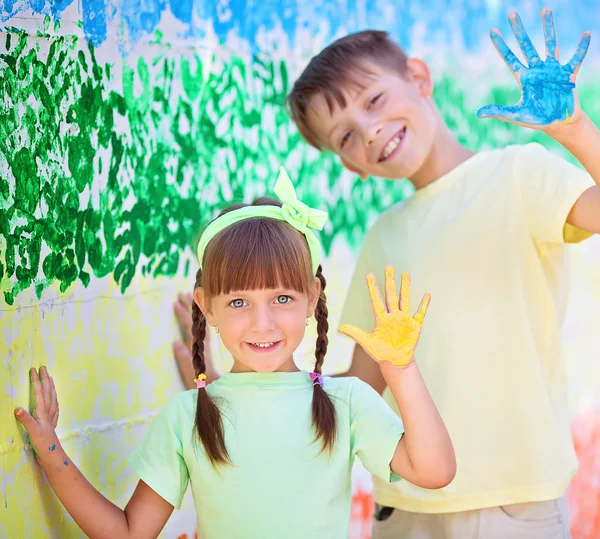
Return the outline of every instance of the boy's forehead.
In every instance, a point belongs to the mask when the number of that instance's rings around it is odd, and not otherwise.
[[[311,129],[321,144],[326,144],[329,132],[334,122],[347,112],[348,106],[357,101],[366,90],[376,81],[378,77],[372,73],[365,72],[361,77],[356,76],[352,79],[342,81],[336,89],[341,99],[337,98],[334,92],[330,92],[326,94],[322,92],[315,93],[309,100],[306,112],[307,121]]]
[[[336,80],[326,85],[322,90],[315,93],[309,100],[308,107],[308,111],[313,112],[316,117],[330,120],[336,113],[346,108],[348,103],[351,103],[360,97],[362,93],[366,90],[380,78],[386,74],[386,70],[380,66],[368,61],[361,61],[346,69],[340,69],[339,75]],[[340,96],[341,100],[337,97]]]

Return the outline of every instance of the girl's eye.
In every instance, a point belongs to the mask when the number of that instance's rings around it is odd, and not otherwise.
[[[234,299],[228,304],[231,306],[235,308],[240,308],[244,306],[245,305],[245,301],[242,299]]]
[[[350,132],[346,132],[343,137],[340,143],[340,148],[343,148],[345,144],[348,140],[350,136],[351,133]]]
[[[277,297],[277,303],[282,304],[287,304],[291,302],[292,300],[292,298],[290,296],[286,295],[281,295]]]
[[[376,104],[376,103],[380,98],[382,95],[381,93],[377,95],[370,101],[370,103],[368,104],[372,105]]]

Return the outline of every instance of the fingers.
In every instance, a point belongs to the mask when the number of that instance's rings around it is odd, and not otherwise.
[[[556,33],[554,24],[552,11],[548,8],[544,8],[541,13],[543,29],[545,38],[546,54],[546,58],[552,58],[559,59]]]
[[[509,16],[509,22],[519,45],[524,55],[528,62],[529,68],[541,61],[537,52],[526,31],[518,14],[513,12]]]
[[[59,410],[57,396],[54,381],[52,377],[49,378],[50,384],[50,390],[51,394],[50,405],[48,411],[48,415],[53,426],[53,428],[56,428],[59,414]]]
[[[387,266],[385,269],[385,286],[386,304],[388,312],[396,312],[399,308],[399,303],[398,296],[396,291],[396,287],[394,270],[392,266]]]
[[[477,111],[477,117],[481,119],[490,118],[495,118],[507,121],[513,121],[526,122],[527,120],[523,115],[524,111],[523,107],[519,105],[505,106],[492,104],[483,107]]]
[[[410,274],[404,271],[401,275],[400,301],[399,306],[400,310],[410,315]]]
[[[15,411],[15,415],[19,422],[23,425],[30,435],[36,431],[39,427],[35,420],[27,411],[22,408],[17,408]]]
[[[579,70],[589,48],[591,37],[590,32],[585,32],[581,35],[578,47],[575,53],[570,61],[568,62],[567,67],[571,70],[576,74]]]
[[[373,310],[376,320],[380,319],[382,317],[386,314],[386,311],[377,286],[374,275],[371,273],[367,275],[367,284]]]
[[[43,417],[47,414],[47,412],[44,394],[37,370],[34,367],[30,372],[31,380],[33,387],[33,393],[35,401],[35,410],[34,415],[36,418]]]
[[[497,51],[511,71],[515,74],[525,67],[506,44],[499,30],[493,29],[490,33],[490,37]]]
[[[50,377],[46,366],[42,366],[39,371],[40,375],[40,380],[42,385],[42,389],[44,400],[46,412],[50,415],[50,411],[52,395]]]
[[[419,306],[413,318],[417,322],[422,325],[428,309],[431,299],[431,295],[427,293],[423,297]]]
[[[340,333],[345,335],[351,338],[364,348],[366,349],[366,344],[369,339],[369,334],[358,328],[349,324],[345,324],[340,326],[338,330]]]
[[[189,344],[192,340],[191,334],[192,324],[192,316],[191,307],[193,302],[193,298],[191,294],[179,294],[177,300],[174,304],[174,310],[176,317],[181,329],[182,336],[185,342]]]

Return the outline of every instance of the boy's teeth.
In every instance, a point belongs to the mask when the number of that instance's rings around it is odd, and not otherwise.
[[[399,145],[403,137],[402,134],[398,134],[393,140],[389,142],[387,146],[384,149],[384,151],[382,155],[382,159],[386,159]]]
[[[399,135],[396,137],[386,146],[384,150],[383,157],[384,159],[388,157],[398,146],[400,143],[400,137]]]

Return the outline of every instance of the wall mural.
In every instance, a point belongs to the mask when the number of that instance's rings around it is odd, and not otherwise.
[[[448,124],[469,148],[480,149],[535,140],[560,152],[545,136],[501,123],[476,120],[475,111],[485,103],[514,103],[519,91],[488,40],[489,29],[496,25],[509,36],[506,14],[517,7],[527,27],[535,28],[543,4],[537,0],[509,7],[492,0],[464,4],[458,0],[388,1],[327,0],[318,9],[296,0],[250,3],[239,0],[133,1],[123,0],[0,0],[0,358],[0,485],[2,497],[0,537],[84,537],[54,496],[34,460],[31,449],[11,410],[29,400],[28,368],[46,364],[52,370],[61,403],[60,439],[92,483],[117,504],[124,505],[137,481],[125,460],[156,413],[181,387],[170,346],[178,331],[171,306],[178,291],[191,291],[196,265],[191,246],[199,230],[222,206],[269,192],[280,164],[287,168],[303,201],[329,211],[330,221],[322,233],[331,317],[335,328],[356,255],[366,229],[383,210],[412,193],[408,182],[361,181],[345,171],[332,155],[317,153],[303,142],[282,108],[284,97],[310,57],[337,36],[366,27],[386,29],[412,53],[429,61],[436,80],[435,98]],[[600,535],[599,468],[600,439],[598,342],[595,323],[600,313],[599,242],[597,238],[573,248],[573,293],[565,333],[572,393],[573,431],[582,467],[570,492],[574,538]],[[599,80],[598,76],[600,13],[592,3],[557,0],[553,8],[562,49],[571,53],[582,30],[592,31],[592,46],[578,80],[583,109],[600,125]],[[356,466],[351,538],[368,538],[372,506],[370,477]],[[161,537],[194,537],[194,508],[189,496],[182,510],[174,514]],[[349,363],[352,345],[333,331],[325,372],[340,371]],[[217,364],[226,369],[230,359],[213,335]],[[312,333],[303,347],[300,362],[310,367]]]

